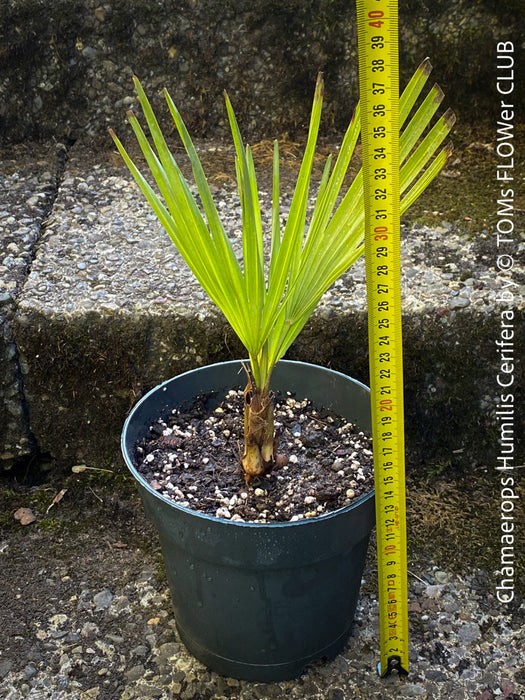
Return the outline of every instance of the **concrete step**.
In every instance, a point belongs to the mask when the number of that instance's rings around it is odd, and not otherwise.
[[[13,334],[13,320],[16,309],[16,302],[24,284],[35,255],[43,224],[52,208],[57,189],[57,179],[64,163],[65,147],[61,145],[30,143],[11,147],[0,152],[0,405],[2,409],[2,419],[0,423],[0,464],[9,464],[18,458],[29,455],[34,451],[35,445],[29,429],[27,409],[24,399],[17,346]]]
[[[33,165],[33,173],[20,197],[11,198],[6,221],[15,246],[28,227],[30,240],[28,261],[6,297],[8,311],[3,317],[2,402],[10,419],[2,437],[5,462],[36,449],[66,466],[81,463],[102,467],[118,462],[119,433],[128,410],[143,393],[164,379],[196,366],[243,356],[244,352],[223,317],[201,291],[113,151],[93,152],[89,145],[77,141],[60,168],[60,149],[20,154],[19,173]],[[449,222],[432,227],[417,225],[402,230],[406,428],[411,463],[422,460],[436,469],[454,463],[487,463],[498,453],[502,422],[496,411],[502,395],[512,393],[515,407],[522,401],[525,294],[523,264],[524,243],[516,242],[506,250],[514,262],[512,270],[498,269],[496,244],[489,231],[470,238],[460,235]],[[328,292],[286,357],[326,365],[368,382],[368,363],[364,260],[360,261]],[[240,251],[240,212],[229,176],[213,179],[214,193],[235,243]],[[502,322],[512,331],[512,373],[504,373],[497,341],[502,339]],[[516,407],[512,425],[515,451],[521,450],[525,414]],[[215,144],[203,144],[209,157],[224,158],[224,152]],[[271,190],[263,180],[263,211],[269,212]],[[515,382],[508,390],[498,385],[498,374]],[[59,174],[57,187],[48,189]]]

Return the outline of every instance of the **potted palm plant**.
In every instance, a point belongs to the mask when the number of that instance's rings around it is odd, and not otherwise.
[[[374,521],[373,491],[335,512],[294,522],[267,523],[239,522],[197,512],[163,496],[137,470],[136,446],[165,407],[177,407],[205,390],[215,392],[214,402],[239,380],[239,370],[244,367],[244,445],[240,455],[239,484],[250,489],[275,468],[278,459],[274,420],[274,393],[276,389],[306,395],[334,409],[364,430],[371,429],[368,389],[354,380],[325,368],[281,360],[330,286],[364,253],[364,210],[361,171],[343,193],[345,176],[361,130],[358,105],[334,162],[328,157],[310,215],[308,211],[313,165],[323,101],[323,79],[317,79],[306,147],[286,223],[281,227],[280,206],[279,151],[277,140],[274,146],[271,228],[266,248],[252,150],[244,145],[230,99],[224,96],[236,153],[236,168],[243,223],[243,253],[241,265],[223,225],[195,147],[177,108],[166,91],[166,101],[191,164],[200,203],[193,193],[166,142],[140,81],[133,79],[153,144],[132,112],[127,115],[160,194],[155,192],[112,130],[110,134],[136,182],[199,283],[222,312],[245,347],[249,361],[228,362],[194,370],[167,381],[147,394],[129,414],[122,436],[123,457],[137,482],[145,508],[158,528],[180,636],[197,658],[221,673],[253,680],[280,680],[299,675],[310,661],[339,653],[350,633],[369,537]],[[449,111],[424,135],[444,95],[435,85],[416,110],[414,106],[432,69],[427,59],[414,74],[400,100],[401,212],[406,210],[439,172],[451,154],[449,146],[437,151],[454,123]]]

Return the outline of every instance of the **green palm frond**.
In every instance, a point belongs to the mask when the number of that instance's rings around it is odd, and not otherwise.
[[[255,169],[250,147],[244,145],[232,105],[226,94],[226,108],[235,147],[237,182],[241,205],[243,226],[243,266],[239,263],[227,233],[221,221],[196,150],[182,118],[167,91],[165,96],[177,130],[190,160],[202,210],[167,145],[150,104],[138,79],[134,79],[138,97],[153,141],[152,146],[136,117],[130,112],[129,120],[161,196],[152,189],[115,134],[111,133],[117,147],[138,185],[182,256],[208,295],[222,311],[248,352],[256,385],[267,389],[272,370],[301,330],[326,291],[364,252],[364,223],[363,178],[361,170],[346,191],[342,192],[346,175],[360,132],[359,104],[344,137],[335,164],[328,157],[308,223],[307,214],[323,98],[323,81],[320,75],[316,85],[306,146],[286,223],[281,231],[279,203],[280,188],[278,143],[274,144],[272,203],[269,259],[265,265],[264,236]],[[402,213],[414,202],[441,170],[451,153],[450,145],[438,150],[454,124],[454,116],[449,110],[428,129],[444,96],[439,86],[433,86],[414,113],[414,107],[424,88],[432,68],[427,59],[419,67],[400,98],[400,180]]]

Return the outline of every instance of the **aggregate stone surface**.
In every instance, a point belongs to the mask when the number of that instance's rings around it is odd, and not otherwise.
[[[0,257],[0,299],[4,304],[18,295],[35,253],[35,248],[40,236],[42,225],[51,209],[57,188],[58,171],[65,157],[66,146],[59,144],[43,144],[29,143],[2,149],[0,153]]]
[[[18,490],[18,502],[32,505],[36,520],[27,526],[5,521],[0,534],[0,585],[2,642],[0,646],[0,696],[8,700],[143,700],[147,698],[211,700],[270,700],[288,697],[309,700],[369,700],[419,698],[426,700],[523,700],[525,696],[525,604],[519,596],[507,606],[497,601],[490,572],[473,569],[461,575],[444,566],[431,548],[410,552],[409,574],[410,674],[406,679],[393,675],[383,680],[378,677],[379,622],[375,545],[371,542],[353,632],[343,652],[333,662],[316,661],[300,678],[282,683],[256,683],[221,677],[193,658],[181,643],[174,622],[168,590],[160,562],[157,540],[129,483],[97,479],[85,473],[67,480],[68,492],[50,508],[58,483],[54,479],[30,491]]]
[[[156,103],[162,102],[161,90],[166,85],[192,127],[192,132],[210,136],[228,133],[221,94],[227,88],[240,117],[252,133],[303,132],[307,125],[313,85],[318,70],[326,72],[331,124],[343,129],[357,101],[357,36],[354,4],[337,1],[305,5],[296,0],[280,4],[267,0],[256,5],[249,1],[200,3],[193,0],[180,0],[174,8],[164,0],[134,0],[130,3],[100,3],[96,0],[56,0],[51,4],[36,0],[3,0],[0,24],[3,45],[0,84],[2,138],[18,139],[74,136],[103,132],[137,102],[132,93],[132,74],[140,76]],[[430,52],[439,82],[445,86],[452,103],[475,119],[492,119],[498,102],[486,86],[494,77],[494,59],[487,47],[506,41],[513,41],[518,55],[524,20],[513,4],[497,5],[461,0],[450,7],[430,2],[400,7],[401,83],[405,85],[414,67]],[[476,57],[468,62],[468,71],[457,70],[467,55]],[[514,99],[521,97],[516,89]]]
[[[105,152],[94,155],[79,142],[70,152],[56,201],[20,301],[21,313],[30,308],[40,310],[47,314],[65,316],[89,312],[150,311],[169,306],[178,312],[190,307],[193,313],[208,313],[211,305],[174,248],[128,173],[119,162],[118,156]],[[445,221],[437,227],[416,226],[402,231],[402,288],[406,313],[437,309],[452,319],[462,309],[469,307],[491,313],[508,274],[497,269],[488,233],[481,233],[474,239],[456,235],[453,225]],[[360,259],[325,295],[318,313],[328,313],[327,309],[365,308],[365,281],[364,258]],[[238,255],[242,255],[242,221],[240,204],[233,184],[211,184],[220,215]],[[259,191],[264,227],[271,221],[271,188],[262,186]],[[525,296],[525,273],[514,270],[513,280],[517,283],[516,297],[523,305]],[[284,187],[281,210],[284,219],[290,206],[290,187]],[[525,251],[525,242],[516,244],[518,256]],[[204,148],[218,149],[208,144]]]
[[[198,306],[203,315],[211,307],[173,246],[161,230],[154,215],[143,201],[141,193],[130,182],[124,171],[106,160],[107,153],[99,161],[82,148],[72,148],[53,209],[48,219],[37,257],[34,261],[19,306],[22,314],[27,307],[50,316],[64,318],[94,311],[101,314],[149,311],[172,302],[178,311]]]

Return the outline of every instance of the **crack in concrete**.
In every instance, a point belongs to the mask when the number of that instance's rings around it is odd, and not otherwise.
[[[30,275],[32,264],[37,255],[39,246],[43,236],[52,218],[55,203],[58,197],[63,180],[69,158],[69,154],[75,143],[74,138],[64,143],[56,143],[57,158],[55,168],[53,188],[49,191],[49,198],[46,202],[36,241],[31,252],[31,257],[26,272],[24,282],[21,286],[19,294],[23,288],[25,281]]]

